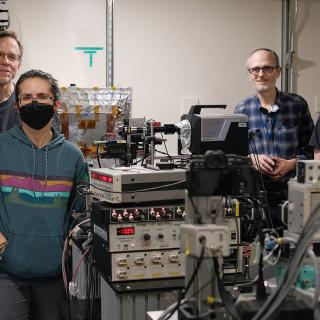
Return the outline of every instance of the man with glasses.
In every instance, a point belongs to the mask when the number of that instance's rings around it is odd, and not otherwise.
[[[254,168],[263,174],[264,187],[267,192],[267,195],[274,225],[278,227],[282,225],[280,218],[276,211],[278,203],[282,200],[287,199],[287,181],[295,175],[296,162],[298,158],[303,159],[307,159],[312,158],[313,149],[308,145],[314,126],[309,110],[307,102],[299,95],[279,91],[276,87],[276,82],[280,75],[281,71],[278,55],[272,50],[264,48],[260,48],[252,52],[247,60],[247,72],[249,80],[256,91],[256,94],[241,101],[235,108],[235,113],[242,113],[248,115],[249,139],[249,152]]]
[[[18,111],[15,107],[15,96],[14,91],[15,87],[13,81],[20,67],[23,51],[22,45],[18,39],[16,33],[12,31],[7,30],[3,31],[0,31],[0,132],[6,131],[12,128],[13,126],[21,124],[20,115]],[[60,131],[60,120],[56,111],[54,114],[52,123],[53,127]]]
[[[23,50],[23,48],[16,35],[13,31],[1,31],[0,34],[0,132],[6,131],[11,128],[15,125],[20,125],[20,120],[19,113],[14,106],[15,102],[14,93],[14,85],[13,80],[17,73],[20,67]]]
[[[51,126],[52,117],[59,104],[60,92],[56,81],[50,74],[37,70],[31,70],[21,75],[17,82],[15,92],[15,99],[21,119],[21,126],[16,126],[6,132],[0,134],[0,293],[0,320],[25,319],[30,319],[30,306],[32,311],[32,320],[65,320],[66,302],[66,297],[61,274],[61,265],[64,237],[67,232],[71,204],[75,203],[74,210],[79,210],[84,204],[79,197],[78,191],[79,183],[83,181],[88,181],[88,169],[80,149],[68,141]]]

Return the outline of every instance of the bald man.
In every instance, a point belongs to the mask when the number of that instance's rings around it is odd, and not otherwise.
[[[312,159],[313,155],[313,149],[308,145],[314,126],[307,103],[301,96],[294,94],[279,91],[276,87],[276,82],[281,73],[281,69],[278,56],[273,50],[265,48],[261,48],[253,51],[247,59],[247,73],[249,80],[256,92],[255,94],[241,101],[235,108],[235,112],[248,115],[249,139],[249,152],[254,168],[262,173],[264,185],[270,205],[273,222],[276,226],[282,224],[279,215],[274,211],[272,207],[276,208],[279,202],[287,199],[287,183],[289,179],[295,175],[296,163],[297,159]]]

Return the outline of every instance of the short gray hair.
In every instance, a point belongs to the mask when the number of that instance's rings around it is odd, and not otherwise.
[[[5,31],[0,31],[0,39],[2,38],[9,37],[15,40],[17,43],[19,47],[20,55],[20,59],[22,58],[23,52],[23,47],[21,43],[18,39],[17,34],[13,31],[7,30],[3,30]]]
[[[247,61],[247,68],[249,68],[250,67],[248,63],[250,58],[252,57],[252,55],[258,51],[266,51],[270,53],[273,57],[275,61],[275,67],[280,67],[279,57],[276,52],[270,49],[266,48],[260,48],[256,49],[252,52],[251,53],[248,58]]]

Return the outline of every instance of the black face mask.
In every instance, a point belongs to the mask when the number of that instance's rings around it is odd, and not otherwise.
[[[20,108],[19,108],[21,120],[24,122],[30,127],[37,130],[41,129],[46,125],[47,125],[53,116],[54,112],[54,107],[53,105],[45,104],[41,104],[36,101],[33,101],[32,103],[25,105]]]

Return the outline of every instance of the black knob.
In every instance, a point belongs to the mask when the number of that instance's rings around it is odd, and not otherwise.
[[[150,234],[144,234],[144,236],[143,237],[145,241],[149,241],[151,238]]]

